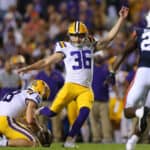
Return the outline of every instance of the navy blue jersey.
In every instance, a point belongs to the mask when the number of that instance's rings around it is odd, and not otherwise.
[[[140,54],[139,67],[150,67],[150,29],[146,28],[136,28],[137,42],[137,47],[140,51]]]

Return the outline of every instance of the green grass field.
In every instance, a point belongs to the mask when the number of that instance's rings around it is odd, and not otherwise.
[[[125,145],[123,144],[78,144],[79,147],[76,150],[125,150]],[[15,149],[20,150],[67,150],[65,149],[70,150],[69,148],[64,148],[63,149],[62,144],[58,143],[53,143],[55,144],[52,144],[50,148],[45,148],[41,147],[35,148],[11,148],[7,147],[3,148],[0,148],[0,150],[17,150]],[[137,145],[135,150],[150,150],[150,145],[140,144]],[[72,149],[74,150],[76,149]]]

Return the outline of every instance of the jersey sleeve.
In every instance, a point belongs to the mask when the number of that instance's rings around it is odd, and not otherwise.
[[[64,54],[65,57],[65,50],[66,46],[65,42],[61,41],[59,42],[57,42],[55,48],[55,52],[59,52]]]
[[[42,102],[42,100],[39,94],[37,93],[32,93],[28,94],[29,95],[25,98],[33,101],[38,105]]]

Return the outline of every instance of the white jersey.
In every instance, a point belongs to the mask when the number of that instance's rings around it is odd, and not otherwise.
[[[31,100],[35,102],[37,105],[42,101],[39,94],[37,93],[29,92],[29,90],[17,90],[19,91],[15,91],[7,94],[1,99],[0,100],[0,116],[7,116],[12,117],[16,118],[14,117],[19,117],[25,110],[27,105],[25,104],[27,104],[27,100]]]
[[[81,47],[81,48],[75,46],[69,42],[57,42],[56,45],[55,52],[61,52],[63,53],[65,57],[64,60],[66,72],[66,77],[65,82],[70,82],[79,84],[85,86],[90,87],[91,85],[92,80],[93,76],[93,56],[94,46],[90,45]]]

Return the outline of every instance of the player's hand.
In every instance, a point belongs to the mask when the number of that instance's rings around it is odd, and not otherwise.
[[[40,111],[45,107],[43,106],[39,108],[35,111],[35,115],[37,116],[40,115]]]
[[[52,115],[53,116],[57,114],[53,112],[53,114],[50,110],[49,107],[43,106],[41,107],[35,111],[35,115],[42,115],[48,117],[50,117]]]
[[[125,6],[122,6],[121,10],[119,12],[119,16],[123,18],[124,19],[128,16],[129,10],[129,8]]]
[[[109,85],[114,85],[116,81],[115,78],[115,72],[110,72],[105,81],[104,84],[109,84],[107,85],[111,84]]]

